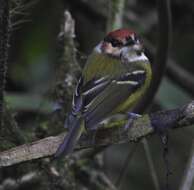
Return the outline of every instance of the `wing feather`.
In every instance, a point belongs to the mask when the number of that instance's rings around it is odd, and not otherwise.
[[[144,70],[134,70],[136,71],[129,72],[124,74],[119,77],[115,78],[107,77],[109,76],[99,78],[95,78],[87,82],[86,84],[80,83],[80,86],[76,88],[81,90],[78,92],[79,96],[73,98],[81,99],[82,104],[77,100],[78,106],[74,101],[74,107],[79,107],[79,111],[81,106],[82,113],[85,120],[86,124],[88,128],[92,128],[98,123],[113,113],[116,108],[121,104],[125,102],[138,88],[140,88],[145,81],[146,77],[146,74]]]

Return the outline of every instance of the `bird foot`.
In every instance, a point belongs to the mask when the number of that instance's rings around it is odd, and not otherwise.
[[[127,113],[128,117],[128,120],[124,127],[126,130],[130,128],[131,127],[134,120],[142,116],[139,114],[134,113],[130,112]]]

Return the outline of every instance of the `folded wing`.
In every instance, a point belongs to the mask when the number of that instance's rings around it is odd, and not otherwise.
[[[111,78],[107,76],[100,78],[94,78],[83,85],[84,78],[82,76],[77,86],[75,94],[73,100],[73,105],[72,114],[75,115],[79,113],[82,114],[87,128],[95,128],[96,124],[97,124],[104,119],[111,115],[118,106],[122,104],[133,94],[140,88],[145,81],[146,77],[146,74],[144,70],[134,70],[136,71],[129,72],[124,74],[119,77],[115,78]]]

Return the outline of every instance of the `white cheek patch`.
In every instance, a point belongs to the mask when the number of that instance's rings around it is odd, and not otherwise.
[[[143,61],[148,61],[148,59],[143,52],[142,54],[141,52],[141,55],[129,56],[128,55],[128,59],[130,62]]]
[[[125,47],[121,49],[123,50],[121,51],[123,59],[128,61],[129,62],[144,61],[148,61],[148,59],[142,51],[141,55],[137,55],[137,53],[135,51],[128,47]]]
[[[103,53],[108,55],[112,55],[114,57],[120,57],[121,49],[112,47],[112,45],[108,46],[107,44],[106,50],[105,48],[103,52],[102,49],[103,42],[100,42],[94,49],[95,52],[99,53]]]
[[[112,49],[109,54],[110,54],[115,57],[120,57],[121,50],[117,48],[112,48]]]
[[[133,41],[135,41],[135,37],[134,34],[131,34],[131,37]]]

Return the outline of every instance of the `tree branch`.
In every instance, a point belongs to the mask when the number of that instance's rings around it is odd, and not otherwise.
[[[56,82],[55,93],[57,101],[62,104],[61,107],[66,107],[66,109],[70,106],[69,104],[71,103],[71,99],[76,82],[76,75],[81,72],[80,71],[80,67],[76,59],[76,49],[74,41],[75,35],[75,22],[71,15],[69,11],[65,10],[64,13],[64,19],[62,25],[61,23],[61,28],[60,32],[58,36],[58,49],[57,47],[59,57],[56,69]],[[65,115],[64,112],[63,115]]]
[[[57,49],[58,57],[56,68],[56,79],[54,91],[54,96],[56,101],[55,112],[53,115],[51,122],[51,125],[55,125],[59,127],[64,125],[65,119],[67,113],[70,109],[72,100],[73,92],[75,88],[76,84],[76,78],[80,75],[81,69],[78,62],[77,61],[76,56],[77,52],[76,47],[74,40],[75,36],[75,21],[72,17],[70,12],[66,9],[64,12],[63,23],[62,21],[60,32],[58,36],[58,45]]]
[[[107,22],[107,32],[109,32],[113,30],[121,28],[123,25],[123,20],[125,0],[110,0],[109,3],[108,17]]]
[[[159,127],[163,126],[163,130],[183,127],[188,126],[194,123],[194,100],[192,102],[180,108],[175,109],[171,110],[161,111],[149,114],[150,115],[146,114],[139,118],[134,120],[132,126],[127,130],[123,127],[127,121],[127,119],[118,120],[108,124],[105,129],[104,125],[103,127],[96,131],[89,131],[81,136],[80,140],[76,147],[77,150],[82,149],[101,146],[106,146],[108,145],[122,143],[131,141],[132,142],[137,141],[154,133],[154,129],[156,126],[158,120]],[[56,151],[59,145],[64,140],[64,134],[59,134],[61,135],[48,137],[32,143],[19,146],[0,153],[0,167],[11,166],[11,165],[44,157],[52,156]]]

